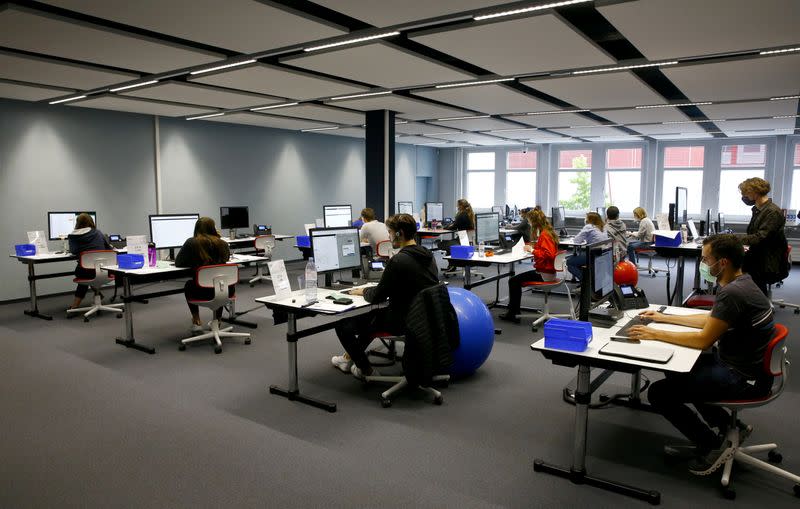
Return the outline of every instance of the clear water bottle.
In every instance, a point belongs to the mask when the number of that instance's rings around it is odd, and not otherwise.
[[[688,242],[688,232],[686,224],[682,224],[680,229],[681,235],[681,240],[684,244]]]
[[[305,269],[305,297],[306,303],[317,302],[317,271],[313,257],[309,259]]]
[[[484,257],[485,253],[485,246],[484,242],[480,242],[478,246],[478,256],[480,257]]]
[[[148,265],[151,267],[155,267],[157,263],[157,256],[156,247],[155,243],[151,242],[148,245]]]

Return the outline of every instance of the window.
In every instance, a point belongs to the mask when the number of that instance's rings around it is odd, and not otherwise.
[[[738,187],[741,182],[752,177],[764,178],[766,162],[766,144],[761,144],[726,145],[722,147],[719,198],[719,211],[731,216],[747,216],[751,215],[751,209],[741,201],[741,194]]]
[[[558,204],[569,211],[578,211],[583,212],[589,209],[591,192],[591,176],[592,152],[590,148],[582,150],[565,150],[559,151],[558,190]]]
[[[689,214],[701,214],[701,201],[703,178],[704,156],[704,146],[675,146],[673,147],[665,147],[664,154],[662,188],[662,199],[661,212],[665,213],[669,212],[669,203],[675,202],[675,187],[687,187],[688,195],[687,205]]]
[[[528,151],[526,152],[508,152],[507,157],[506,192],[506,203],[512,207],[516,205],[518,208],[531,207],[535,206],[536,196],[536,181],[537,151]]]
[[[489,208],[494,205],[495,161],[495,152],[471,152],[467,154],[467,167],[466,198],[474,208]]]
[[[642,165],[642,148],[621,148],[606,150],[606,176],[604,198],[606,206],[614,205],[618,207],[623,215],[632,215],[633,209],[640,206],[641,171]]]
[[[793,164],[794,169],[793,171],[791,195],[790,200],[790,208],[797,210],[800,209],[800,141],[795,146]]]

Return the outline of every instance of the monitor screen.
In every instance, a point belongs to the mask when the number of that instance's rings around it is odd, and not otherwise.
[[[716,233],[719,233],[726,229],[725,221],[725,217],[724,213],[718,213],[719,232]]]
[[[59,240],[63,236],[68,236],[75,228],[75,221],[78,215],[84,212],[87,212],[92,218],[96,225],[97,223],[96,212],[92,211],[71,211],[73,212],[48,212],[48,234],[49,240]]]
[[[600,215],[605,221],[606,215],[606,207],[597,207],[596,210],[597,214]]]
[[[311,245],[315,264],[318,272],[328,272],[345,269],[356,268],[361,266],[359,232],[358,228],[340,227],[336,228],[310,229]]]
[[[425,204],[426,220],[429,222],[434,220],[439,221],[443,221],[443,203],[437,202],[428,202]]]
[[[220,228],[225,229],[250,228],[248,206],[237,206],[235,207],[220,207]]]
[[[182,247],[185,241],[194,235],[195,224],[199,218],[199,214],[195,213],[185,214],[149,215],[150,231],[150,239],[155,244],[158,249],[175,248]]]
[[[325,228],[338,227],[345,227],[350,226],[352,219],[352,209],[351,205],[325,205],[323,208],[324,226]]]
[[[557,230],[565,228],[565,212],[564,207],[552,207],[552,227]]]
[[[613,240],[606,240],[587,246],[587,266],[589,267],[592,292],[592,301],[595,302],[604,300],[611,295],[613,291],[614,279]]]
[[[482,243],[499,242],[500,238],[499,233],[499,215],[495,212],[490,213],[482,213],[476,214],[475,243]]]
[[[687,220],[687,210],[688,192],[687,188],[680,187],[676,187],[676,204],[675,227],[678,228],[680,224],[685,224]]]
[[[407,214],[412,215],[413,213],[413,202],[407,201],[405,202],[398,202],[398,206],[397,211],[398,214]]]

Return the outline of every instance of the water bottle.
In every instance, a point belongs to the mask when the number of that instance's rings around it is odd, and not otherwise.
[[[317,271],[313,257],[309,259],[305,269],[305,297],[306,303],[317,302]]]
[[[688,242],[688,232],[686,224],[682,224],[680,229],[681,235],[681,240],[684,244]]]
[[[151,242],[148,245],[148,265],[151,267],[155,267],[157,262],[157,256],[156,247],[155,243]]]
[[[485,251],[485,246],[484,242],[480,242],[478,246],[478,256],[480,257],[484,257]]]
[[[266,231],[266,235],[272,235],[272,226],[270,225],[268,225]]]

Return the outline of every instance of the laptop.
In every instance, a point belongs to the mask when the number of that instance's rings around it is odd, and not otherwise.
[[[662,364],[666,363],[673,357],[674,350],[662,347],[631,343],[615,342],[612,341],[603,346],[599,351],[600,354],[627,358]]]

